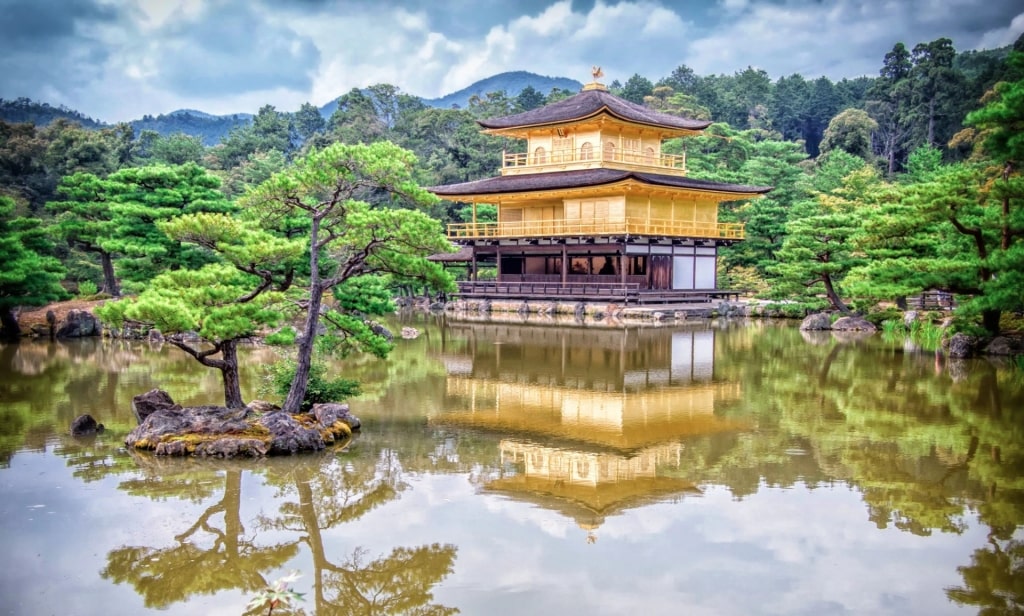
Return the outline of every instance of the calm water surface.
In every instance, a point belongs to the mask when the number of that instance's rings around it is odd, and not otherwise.
[[[420,339],[400,342],[389,360],[355,359],[338,365],[339,372],[364,381],[364,395],[351,402],[365,429],[348,446],[319,454],[256,461],[168,460],[125,451],[121,442],[132,425],[130,397],[159,385],[183,404],[222,401],[217,375],[170,346],[97,340],[0,346],[0,614],[242,614],[255,591],[294,568],[302,573],[294,588],[307,596],[292,614],[886,614],[1009,613],[1024,606],[1024,372],[984,361],[946,362],[875,336],[864,339],[806,338],[793,328],[762,323],[658,328],[583,328],[545,324],[455,323],[419,317],[403,323],[423,330]],[[262,366],[274,359],[273,350],[250,349],[242,372],[247,397],[256,397]],[[91,441],[65,435],[73,417],[90,412],[109,429]]]

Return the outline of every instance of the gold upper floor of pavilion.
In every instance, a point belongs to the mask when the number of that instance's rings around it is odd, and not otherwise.
[[[743,225],[718,222],[718,206],[721,202],[750,199],[767,192],[771,187],[730,184],[687,177],[687,154],[667,153],[662,146],[666,139],[698,135],[711,123],[662,113],[611,95],[602,84],[592,83],[575,96],[524,113],[478,121],[486,133],[525,141],[526,151],[503,152],[500,176],[430,188],[431,192],[444,199],[472,205],[471,222],[448,225],[448,238],[460,242],[517,238],[531,241],[546,238],[611,236],[615,237],[648,236],[675,239],[689,238],[731,241],[743,239]],[[497,210],[497,221],[487,223],[477,218],[477,204],[494,205]]]

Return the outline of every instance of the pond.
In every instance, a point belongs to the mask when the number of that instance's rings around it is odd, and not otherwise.
[[[28,341],[0,348],[0,531],[6,557],[0,577],[0,611],[12,614],[135,614],[139,613],[242,614],[256,592],[294,569],[302,574],[292,585],[306,599],[273,614],[973,614],[988,606],[996,613],[1024,608],[1024,370],[983,360],[951,362],[878,335],[851,339],[803,335],[792,326],[762,322],[653,327],[578,327],[550,322],[447,322],[441,317],[411,316],[391,325],[418,327],[420,338],[400,341],[389,359],[352,358],[336,365],[338,373],[363,381],[363,394],[350,402],[365,427],[348,445],[316,454],[251,461],[161,459],[124,450],[123,437],[133,426],[130,397],[159,386],[184,405],[222,402],[218,376],[171,346],[98,339],[56,343]],[[276,358],[273,349],[251,348],[244,353],[245,398],[256,398],[263,367]],[[90,441],[66,435],[73,417],[90,412],[108,430]]]

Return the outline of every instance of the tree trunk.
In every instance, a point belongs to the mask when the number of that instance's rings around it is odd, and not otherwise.
[[[310,483],[311,478],[308,472],[303,469],[297,472],[295,484],[299,498],[299,510],[307,535],[307,540],[313,560],[314,595],[316,608],[316,613],[326,612],[325,608],[329,606],[325,598],[323,579],[324,573],[330,573],[330,563],[327,559],[312,490]]]
[[[102,291],[114,297],[120,297],[120,290],[118,286],[113,266],[111,254],[107,252],[101,252],[101,261],[104,280],[104,287]]]
[[[222,375],[225,400],[225,406],[229,408],[241,408],[245,406],[240,389],[240,382],[236,340],[228,340],[223,343],[221,352],[222,360],[220,368]]]
[[[828,299],[834,308],[844,314],[849,314],[849,309],[838,295],[835,289],[830,276],[824,275],[823,281]]]
[[[991,309],[982,311],[982,323],[984,328],[993,335],[998,335],[1000,331],[1000,323],[1001,311]]]
[[[934,147],[935,143],[934,138],[935,116],[935,100],[933,97],[929,102],[928,111],[927,134],[927,146]]]
[[[16,318],[11,308],[0,309],[0,339],[11,341],[16,340],[20,337],[20,327]]]
[[[281,409],[290,414],[296,414],[300,412],[307,388],[314,344],[319,322],[319,316],[323,292],[321,285],[319,269],[319,249],[317,245],[320,220],[314,216],[310,233],[311,240],[310,245],[310,298],[301,341],[298,347],[295,373],[293,381]]]

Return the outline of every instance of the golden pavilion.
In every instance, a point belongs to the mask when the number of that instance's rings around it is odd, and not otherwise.
[[[661,113],[614,96],[597,79],[602,73],[595,67],[595,80],[574,96],[524,113],[478,121],[485,133],[525,140],[526,152],[505,152],[500,176],[429,189],[443,199],[472,205],[472,222],[448,225],[448,238],[464,248],[460,252],[469,264],[469,280],[460,284],[460,296],[468,298],[643,302],[705,301],[735,294],[717,286],[718,248],[744,239],[743,225],[718,222],[719,203],[754,198],[769,191],[771,187],[738,185],[691,178],[687,176],[686,157],[662,152],[665,139],[698,135],[712,123]],[[497,222],[477,221],[477,205],[490,204],[497,208]],[[479,266],[497,267],[496,281],[478,281]]]
[[[716,413],[742,399],[740,383],[714,377],[715,330],[707,328],[679,328],[671,331],[631,328],[611,330],[553,327],[544,325],[470,324],[455,323],[450,326],[464,331],[465,346],[441,353],[448,373],[443,408],[430,416],[431,424],[501,434],[499,471],[482,474],[475,481],[481,490],[533,503],[569,517],[592,534],[607,518],[648,503],[677,499],[700,492],[684,461],[687,448],[704,440],[729,440],[752,426]]]

